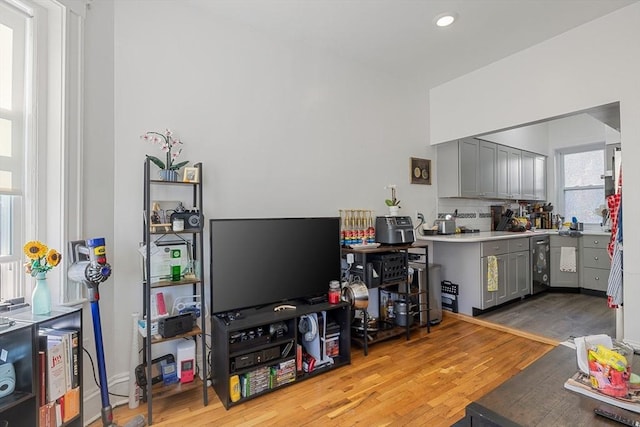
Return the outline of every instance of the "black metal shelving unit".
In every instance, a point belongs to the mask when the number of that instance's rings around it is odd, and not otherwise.
[[[151,161],[147,158],[144,164],[143,233],[143,243],[145,247],[145,254],[143,278],[143,315],[146,320],[146,334],[143,338],[143,362],[146,367],[146,385],[143,389],[142,400],[147,402],[147,422],[150,426],[153,421],[153,399],[169,397],[196,387],[202,387],[203,405],[208,405],[208,374],[206,336],[205,284],[203,263],[204,225],[204,218],[202,214],[202,163],[196,163],[193,167],[197,168],[197,182],[169,181],[151,179]],[[152,291],[156,289],[191,285],[194,295],[200,294],[200,326],[197,325],[189,332],[168,338],[163,338],[152,334],[151,309],[151,301]],[[197,362],[203,378],[195,374],[193,382],[167,385],[152,383],[152,361],[152,346],[157,343],[186,338],[192,338],[200,348],[201,358]],[[200,215],[199,225],[195,227],[189,226],[180,231],[174,231],[169,224],[152,224],[151,217],[153,191],[166,186],[176,188],[176,191],[189,191],[192,205]],[[165,279],[156,281],[151,280],[151,243],[156,243],[168,239],[186,243],[197,274],[194,279],[182,277],[178,280]]]
[[[420,312],[426,312],[426,322],[427,332],[430,332],[430,323],[429,276],[427,272],[426,278],[425,289],[412,292],[408,278],[372,285],[370,278],[362,277],[368,289],[377,289],[379,299],[381,288],[397,294],[407,305],[407,317],[405,326],[393,326],[382,329],[378,328],[374,336],[369,334],[368,328],[369,316],[367,309],[363,309],[362,337],[352,333],[352,340],[363,348],[364,356],[368,355],[368,345],[404,334],[409,341],[411,329],[415,327],[409,320],[409,316],[420,316]],[[417,242],[412,244],[392,245],[385,245],[375,248],[342,248],[342,254],[352,253],[360,258],[364,271],[367,272],[367,256],[373,254],[402,253],[406,255],[406,264],[408,268],[408,254],[410,249],[424,250],[425,264],[429,266],[428,245]],[[426,304],[423,308],[419,303],[414,310],[410,310],[411,298],[419,297],[420,295],[424,296]],[[401,290],[401,285],[406,285],[406,291]]]

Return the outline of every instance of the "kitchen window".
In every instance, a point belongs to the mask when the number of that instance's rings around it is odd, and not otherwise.
[[[560,211],[565,215],[565,222],[571,221],[574,216],[580,222],[594,224],[600,224],[602,218],[600,214],[601,205],[605,204],[604,187],[602,176],[605,170],[605,151],[603,146],[589,146],[567,150],[558,151],[559,175],[559,184],[560,190],[559,195]]]

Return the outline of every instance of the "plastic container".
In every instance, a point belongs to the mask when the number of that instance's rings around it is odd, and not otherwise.
[[[341,291],[340,282],[336,280],[332,280],[329,285],[328,298],[328,302],[331,304],[336,304],[340,302],[341,298]]]
[[[602,344],[587,346],[587,355],[590,379],[592,387],[604,394],[615,397],[626,397],[629,392],[631,369],[633,361],[633,349],[629,346],[621,342],[614,340],[611,350]]]

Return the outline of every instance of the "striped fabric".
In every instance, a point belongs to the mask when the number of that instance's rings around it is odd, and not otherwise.
[[[611,267],[610,276],[609,274],[607,293],[609,307],[616,308],[623,304],[623,294],[622,290],[623,286],[623,251],[622,242],[615,240],[613,256]]]

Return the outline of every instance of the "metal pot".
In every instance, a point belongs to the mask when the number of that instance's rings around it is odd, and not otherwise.
[[[368,307],[368,289],[363,282],[356,282],[345,286],[342,290],[342,300],[347,302],[351,304],[354,309],[363,309]]]
[[[456,224],[455,220],[447,219],[437,219],[434,223],[437,227],[438,234],[455,234],[456,230]]]
[[[397,301],[394,303],[395,307],[395,323],[399,326],[407,326],[407,320],[410,327],[413,323],[413,319],[414,320],[412,315],[409,311],[409,307],[407,303],[403,301]]]

